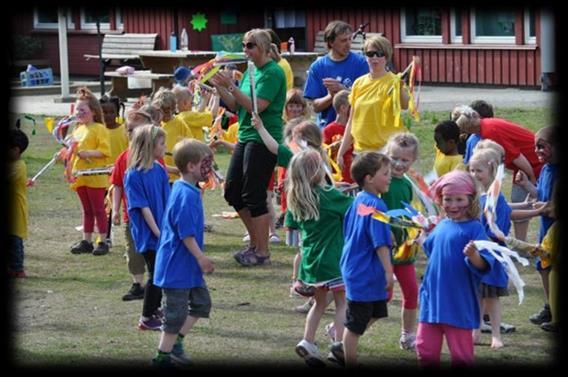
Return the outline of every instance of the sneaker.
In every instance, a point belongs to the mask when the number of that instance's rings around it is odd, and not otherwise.
[[[152,359],[151,364],[154,367],[158,368],[171,369],[175,368],[174,364],[172,363],[171,354],[169,355],[161,358],[161,359],[156,356]]]
[[[160,307],[156,309],[154,313],[154,316],[159,319],[162,320],[165,318],[165,315],[161,307]]]
[[[191,359],[185,354],[183,346],[183,343],[181,342],[176,341],[176,342],[173,347],[170,356],[172,361],[178,364],[185,365],[191,365],[192,363]]]
[[[312,286],[307,285],[302,282],[298,280],[293,284],[293,286],[294,290],[299,294],[302,296],[307,297],[311,297],[315,295],[315,288]]]
[[[270,243],[280,243],[281,241],[280,237],[276,234],[271,234],[269,240]]]
[[[264,256],[260,255],[253,251],[254,252],[242,254],[238,257],[235,257],[238,263],[239,263],[243,266],[248,267],[264,265],[270,265],[271,263],[270,258],[270,254]]]
[[[109,249],[110,248],[112,247],[112,242],[111,238],[105,238],[104,242],[108,245]]]
[[[204,232],[213,232],[213,225],[211,224],[205,224],[204,227]]]
[[[75,254],[88,253],[92,253],[94,248],[92,243],[88,241],[84,240],[83,240],[78,243],[72,246],[71,250],[71,253]]]
[[[330,347],[330,355],[334,357],[330,358],[329,354],[328,356],[328,360],[338,364],[342,366],[345,366],[345,360],[342,342],[334,342]]]
[[[107,254],[109,251],[109,247],[107,243],[105,242],[99,242],[98,241],[97,246],[92,252],[92,254],[96,256],[103,255]]]
[[[516,327],[513,325],[512,325],[505,323],[501,323],[500,326],[500,333],[504,334],[511,333],[516,331]]]
[[[558,324],[549,321],[541,324],[540,327],[543,330],[549,332],[559,332],[559,328]]]
[[[545,304],[544,306],[539,313],[534,314],[529,317],[529,321],[534,324],[536,325],[540,325],[546,322],[550,322],[552,319],[550,308],[548,304]]]
[[[17,271],[9,270],[8,272],[8,276],[11,278],[27,278],[25,271]]]
[[[324,361],[321,356],[318,348],[316,344],[311,343],[304,339],[303,339],[296,345],[295,350],[298,355],[305,360],[306,363],[311,367],[324,367],[325,365]]]
[[[156,317],[157,316],[153,316],[146,320],[145,320],[141,317],[138,324],[138,329],[141,330],[151,330],[160,331],[162,323],[161,320]]]
[[[242,239],[242,241],[247,243],[250,242],[250,235],[247,233]]]
[[[295,311],[299,313],[305,314],[309,312],[315,301],[313,298],[310,298],[303,304],[295,307],[294,310]]]
[[[334,322],[331,322],[325,326],[325,335],[329,337],[333,343],[335,341],[336,333]]]
[[[130,301],[144,298],[144,288],[138,283],[133,283],[131,287],[127,293],[122,298],[123,301]]]
[[[399,345],[401,350],[409,350],[413,351],[415,350],[416,342],[416,336],[413,334],[402,334],[399,340]]]
[[[481,322],[480,329],[481,333],[490,333],[492,332],[492,328],[490,323],[488,322],[483,322],[482,324]]]
[[[245,254],[247,254],[254,253],[255,249],[255,247],[250,245],[247,245],[247,246],[238,251],[234,253],[233,252],[233,256],[237,261],[238,262],[241,257]]]

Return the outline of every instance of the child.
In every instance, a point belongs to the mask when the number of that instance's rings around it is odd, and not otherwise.
[[[75,112],[79,126],[72,133],[73,140],[77,142],[76,151],[73,155],[71,163],[73,174],[81,170],[106,167],[109,162],[110,152],[110,140],[109,133],[104,124],[102,109],[98,100],[87,87],[78,88]],[[78,176],[75,181],[69,186],[76,191],[80,199],[83,211],[83,240],[73,246],[70,252],[74,254],[89,253],[96,255],[103,255],[108,253],[109,247],[105,240],[107,232],[108,222],[104,204],[105,192],[109,185],[107,175]],[[95,249],[93,246],[92,238],[95,222],[99,233],[99,241]]]
[[[23,239],[27,238],[28,232],[28,202],[26,189],[27,183],[27,167],[25,162],[21,157],[23,153],[28,147],[29,140],[26,134],[18,128],[10,130],[8,145],[8,157],[9,165],[8,184],[11,201],[10,213],[9,250],[8,275],[13,278],[27,278],[24,268],[24,248]]]
[[[340,262],[341,271],[345,284],[347,303],[346,319],[342,342],[332,344],[331,351],[338,361],[349,367],[357,366],[357,349],[359,338],[373,322],[380,318],[387,317],[387,292],[393,287],[393,271],[390,254],[392,244],[389,226],[368,216],[361,216],[357,214],[359,205],[369,206],[386,213],[387,209],[382,199],[377,196],[388,191],[391,179],[391,168],[389,159],[385,155],[375,152],[363,152],[356,157],[351,168],[351,175],[361,189],[345,216],[343,228],[345,241]]]
[[[211,306],[211,298],[202,273],[211,273],[214,269],[214,262],[204,254],[204,214],[200,188],[196,185],[201,181],[205,181],[210,173],[213,160],[212,152],[203,142],[196,140],[182,140],[176,144],[173,150],[174,161],[181,174],[181,179],[174,182],[164,215],[163,230],[156,257],[156,265],[154,281],[155,285],[162,288],[164,297],[164,321],[158,351],[152,361],[154,365],[165,366],[173,361],[183,365],[191,363],[183,348],[183,340],[199,318],[209,318]]]
[[[286,225],[300,230],[302,235],[302,258],[298,277],[304,284],[315,287],[315,302],[307,315],[303,339],[296,345],[295,352],[311,366],[324,366],[318,347],[314,344],[316,330],[328,304],[327,293],[332,291],[335,302],[335,317],[334,321],[336,336],[342,337],[345,317],[345,293],[339,265],[343,243],[342,227],[344,215],[352,202],[352,198],[345,196],[336,189],[326,185],[324,163],[318,150],[307,149],[295,154],[290,163],[286,190],[288,198],[288,210],[290,215],[286,217]]]
[[[105,126],[109,130],[111,154],[110,157],[110,162],[114,164],[119,154],[123,152],[128,146],[128,140],[125,129],[125,125],[117,122],[117,120],[121,106],[124,107],[124,104],[121,104],[120,100],[117,96],[110,97],[103,95],[100,100],[101,107],[103,112]]]
[[[423,248],[429,260],[422,282],[419,299],[420,305],[416,347],[419,364],[424,367],[430,366],[439,367],[442,344],[445,337],[450,353],[452,366],[471,366],[474,361],[474,350],[472,330],[479,327],[480,319],[478,292],[481,277],[490,271],[496,260],[484,250],[478,251],[471,241],[476,240],[486,240],[487,236],[480,221],[480,208],[474,181],[470,175],[464,171],[454,170],[437,179],[431,187],[431,194],[444,210],[447,218],[441,220],[424,242]]]
[[[176,104],[178,113],[176,117],[183,121],[188,126],[192,136],[198,140],[204,141],[205,139],[203,127],[211,127],[213,120],[213,114],[217,113],[220,98],[209,91],[202,91],[206,94],[202,96],[199,108],[195,111],[192,110],[193,98],[192,93],[188,87],[177,86],[172,89],[172,92],[176,99]],[[210,102],[210,110],[206,110],[205,106]]]
[[[458,153],[458,149],[460,130],[457,124],[453,121],[443,121],[436,126],[434,132],[434,137],[438,151],[437,151],[434,165],[434,169],[438,177],[439,177],[455,169],[465,170],[465,167],[463,163],[463,157]]]
[[[128,200],[127,204],[130,227],[136,250],[144,256],[148,273],[148,279],[145,287],[143,309],[138,325],[139,330],[159,330],[161,322],[156,313],[159,308],[162,294],[160,289],[153,284],[153,280],[156,252],[161,231],[164,211],[170,191],[166,170],[154,160],[164,158],[165,146],[165,133],[161,128],[150,125],[145,125],[136,128],[133,133],[128,160],[128,168],[124,181],[125,194]]]
[[[557,133],[554,127],[543,127],[535,135],[535,152],[540,163],[544,164],[541,170],[535,187],[531,182],[529,177],[522,171],[518,171],[516,178],[517,183],[530,193],[531,197],[536,197],[537,201],[546,202],[552,199],[552,194],[559,170],[559,163],[555,144],[558,139]],[[537,261],[536,267],[540,274],[545,296],[545,304],[541,311],[528,318],[534,324],[540,325],[551,321],[551,315],[550,308],[548,304],[549,291],[548,280],[549,268],[543,268],[541,262]],[[543,215],[541,217],[538,242],[542,242],[544,236],[554,220],[550,217]]]
[[[491,347],[496,349],[504,346],[500,336],[501,319],[501,305],[498,297],[508,296],[508,277],[501,263],[496,263],[491,272],[484,276],[481,281],[481,314],[488,313],[490,319],[492,338]],[[501,163],[501,155],[489,148],[483,148],[475,151],[470,159],[469,166],[470,173],[480,185],[483,193],[480,197],[480,208],[483,209],[487,199],[486,193],[494,180],[498,167]],[[511,226],[511,209],[502,193],[500,193],[496,205],[496,217],[495,222],[498,228],[507,236]],[[495,235],[491,232],[486,217],[482,214],[481,221],[485,228],[487,235],[494,241],[499,242]],[[473,333],[474,340],[474,344],[479,344],[480,338],[480,330],[476,329]]]
[[[161,87],[156,93],[152,101],[152,105],[158,108],[162,111],[161,126],[166,135],[166,149],[164,159],[168,168],[169,178],[170,183],[179,178],[179,173],[174,165],[172,154],[173,146],[179,141],[185,138],[192,138],[193,136],[189,128],[185,122],[179,118],[174,117],[174,112],[176,108],[176,102],[175,97],[171,90]]]
[[[340,90],[334,97],[332,102],[334,110],[337,114],[335,121],[328,124],[323,130],[323,142],[329,146],[335,143],[337,144],[332,149],[331,159],[335,160],[337,155],[338,148],[345,131],[345,127],[349,118],[350,106],[348,98],[349,94],[349,90]],[[349,183],[353,183],[353,180],[350,175],[350,168],[353,158],[353,147],[350,147],[344,155],[343,157],[344,165],[342,172],[342,181]]]
[[[395,251],[405,247],[405,242],[408,235],[405,230],[393,227],[391,229],[393,236],[393,255],[392,259],[393,271],[398,281],[403,295],[401,315],[401,336],[399,340],[400,349],[414,350],[415,344],[416,319],[418,300],[418,286],[416,278],[416,271],[414,266],[415,253],[403,255]],[[389,210],[404,208],[402,202],[411,203],[413,197],[412,184],[405,176],[411,166],[416,160],[418,156],[418,140],[412,133],[395,133],[389,139],[385,147],[386,155],[391,159],[391,171],[392,179],[388,191],[381,196]],[[392,297],[392,292],[388,295]]]

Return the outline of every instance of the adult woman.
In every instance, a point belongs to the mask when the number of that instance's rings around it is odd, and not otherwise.
[[[218,72],[210,81],[218,90],[229,111],[238,112],[239,120],[238,142],[231,159],[227,174],[225,188],[225,199],[239,214],[250,236],[250,244],[242,250],[233,255],[241,265],[247,266],[262,265],[270,262],[268,249],[269,217],[266,201],[266,189],[276,163],[276,157],[265,146],[251,122],[252,104],[250,85],[247,70],[239,87],[235,86],[230,77]],[[255,65],[254,80],[259,115],[269,133],[280,143],[282,139],[282,114],[286,93],[286,83],[283,70],[269,56],[271,37],[267,31],[260,29],[253,29],[244,34],[243,50],[246,55]]]
[[[402,131],[402,120],[396,121],[396,111],[393,102],[395,93],[400,92],[400,97],[395,100],[400,100],[400,110],[408,107],[409,96],[407,90],[402,88],[397,89],[402,83],[397,82],[398,78],[391,72],[387,71],[386,67],[392,56],[392,47],[389,40],[380,36],[372,36],[365,41],[363,48],[370,70],[369,74],[359,77],[353,84],[349,98],[351,109],[343,140],[337,156],[338,165],[343,168],[343,155],[353,144],[355,153],[365,151],[377,151],[383,147],[391,134]]]

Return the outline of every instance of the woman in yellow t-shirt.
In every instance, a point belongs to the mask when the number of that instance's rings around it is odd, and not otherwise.
[[[104,124],[101,104],[88,88],[83,87],[78,89],[75,107],[75,115],[79,125],[73,132],[73,139],[76,143],[76,150],[71,161],[73,175],[86,170],[105,167],[109,164],[110,150],[110,139],[108,131]],[[72,182],[70,187],[76,191],[80,199],[83,211],[83,239],[71,248],[72,254],[89,253],[100,256],[109,252],[109,246],[104,241],[107,232],[108,222],[104,204],[105,192],[109,185],[108,174],[96,174],[94,175],[80,175]],[[100,236],[100,241],[94,249],[92,238],[95,222]]]
[[[389,40],[380,36],[373,36],[365,40],[363,48],[370,69],[369,73],[358,78],[353,84],[349,98],[351,109],[343,140],[337,155],[337,161],[340,167],[343,168],[343,156],[349,148],[353,145],[355,153],[365,151],[378,151],[384,146],[391,134],[402,131],[402,123],[397,104],[392,101],[399,101],[401,110],[408,108],[409,96],[406,89],[401,88],[402,83],[393,72],[387,71],[386,66],[392,56],[392,47]],[[396,93],[400,93],[397,99]]]

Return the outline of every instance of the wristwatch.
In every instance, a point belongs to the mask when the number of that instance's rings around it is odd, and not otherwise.
[[[227,89],[228,91],[232,93],[234,91],[235,87],[234,85],[230,85]]]

